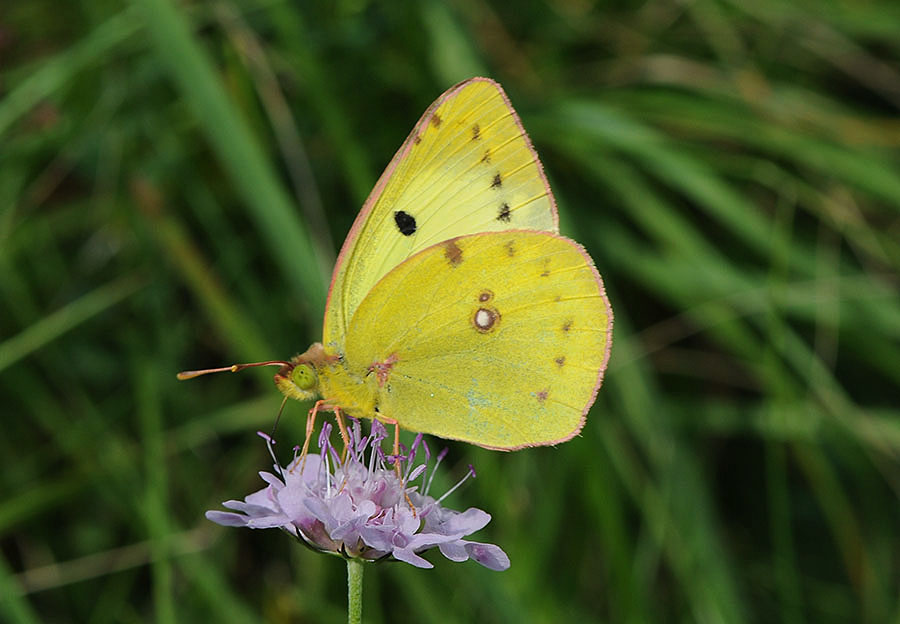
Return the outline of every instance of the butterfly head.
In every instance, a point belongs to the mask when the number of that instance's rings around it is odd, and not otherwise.
[[[302,401],[318,398],[320,389],[318,369],[336,360],[336,356],[327,356],[321,343],[315,343],[304,353],[293,357],[290,361],[276,360],[239,364],[229,366],[180,372],[176,377],[180,380],[185,380],[213,373],[226,372],[237,372],[247,368],[265,366],[280,366],[279,370],[274,377],[275,384],[286,397]]]
[[[274,377],[275,383],[278,388],[286,397],[302,401],[314,399],[319,396],[319,381],[317,369],[325,363],[327,358],[321,343],[314,343],[305,353],[295,356],[279,370]]]

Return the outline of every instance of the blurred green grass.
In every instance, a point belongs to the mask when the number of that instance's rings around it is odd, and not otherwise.
[[[345,600],[344,565],[296,547],[276,532],[227,531],[204,520],[202,512],[257,488],[268,459],[253,431],[270,426],[280,401],[266,372],[254,371],[179,385],[175,370],[292,355],[317,338],[330,263],[370,187],[422,111],[446,87],[473,74],[488,74],[504,84],[539,150],[561,205],[561,227],[588,247],[606,281],[617,319],[612,359],[603,389],[582,436],[558,448],[499,454],[452,444],[449,483],[471,462],[480,476],[449,503],[488,509],[495,519],[480,535],[508,551],[514,566],[502,574],[434,558],[433,572],[386,564],[367,573],[365,621],[900,622],[900,295],[900,10],[894,2],[697,0],[691,3],[483,2],[372,3],[361,0],[307,6],[273,0],[176,4],[169,0],[67,4],[38,1],[0,6],[0,473],[0,620],[12,622],[343,621]],[[300,440],[303,406],[291,405],[279,437]]]

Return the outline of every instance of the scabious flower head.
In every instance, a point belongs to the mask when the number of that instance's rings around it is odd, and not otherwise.
[[[222,504],[233,512],[207,511],[205,517],[221,525],[254,528],[281,528],[316,550],[364,560],[397,559],[425,569],[434,566],[420,555],[435,546],[451,561],[464,561],[470,558],[490,569],[505,570],[511,565],[505,552],[496,545],[469,541],[463,538],[487,525],[492,516],[476,507],[460,512],[442,506],[441,502],[467,478],[474,475],[473,469],[454,487],[437,500],[428,494],[434,474],[446,453],[440,453],[432,470],[427,470],[431,454],[421,435],[417,436],[410,450],[397,457],[384,455],[381,445],[388,433],[380,422],[373,421],[371,435],[363,437],[359,421],[352,420],[349,432],[350,441],[344,461],[330,442],[331,425],[326,422],[319,437],[320,453],[299,458],[296,447],[293,461],[283,469],[275,462],[275,473],[259,472],[268,486],[247,496],[244,501],[230,500]],[[260,432],[271,452],[274,440]],[[398,478],[393,464],[399,461],[403,470]],[[420,452],[425,461],[416,464]]]

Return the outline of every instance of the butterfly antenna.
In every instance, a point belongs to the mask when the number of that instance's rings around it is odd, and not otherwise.
[[[226,372],[237,372],[246,368],[265,366],[291,366],[291,362],[281,361],[266,361],[262,362],[238,364],[234,364],[230,366],[215,368],[178,372],[177,379],[182,380],[186,380],[213,373]]]

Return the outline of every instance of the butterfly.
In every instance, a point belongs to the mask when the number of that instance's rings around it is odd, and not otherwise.
[[[535,150],[500,84],[486,78],[472,78],[450,88],[425,111],[378,181],[351,228],[337,259],[326,304],[322,341],[288,361],[272,361],[180,373],[179,378],[262,365],[280,366],[274,382],[287,399],[319,399],[309,414],[324,409],[348,416],[374,419],[406,429],[499,450],[556,444],[570,439],[580,431],[601,384],[610,353],[612,313],[601,278],[588,254],[579,244],[559,234],[556,203]]]

